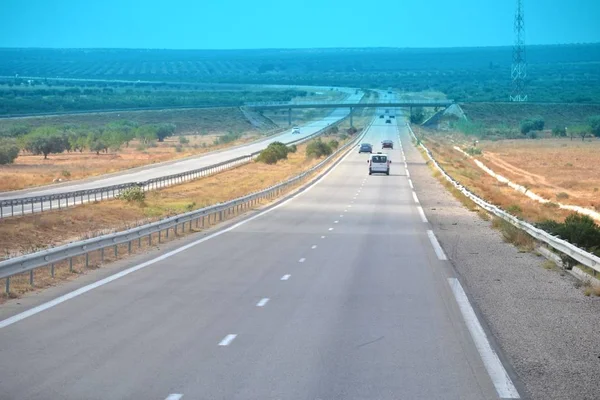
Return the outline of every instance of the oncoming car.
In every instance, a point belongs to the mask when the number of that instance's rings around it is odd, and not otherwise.
[[[389,176],[390,172],[390,167],[391,161],[386,154],[383,154],[379,152],[376,154],[372,154],[367,162],[369,167],[369,175],[376,173],[384,173]]]
[[[360,145],[359,150],[359,154],[364,152],[367,153],[372,153],[372,145],[367,143],[364,143]]]

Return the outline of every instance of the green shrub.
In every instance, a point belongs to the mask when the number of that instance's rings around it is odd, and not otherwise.
[[[333,139],[329,141],[328,144],[332,149],[337,149],[339,146],[339,142],[337,140]]]
[[[135,202],[142,203],[145,201],[146,195],[140,186],[136,186],[124,190],[118,195],[116,197],[117,199],[124,200],[128,202]]]
[[[182,146],[180,145],[176,145],[175,147],[175,151],[178,153],[182,152],[183,150]]]
[[[290,153],[295,153],[297,152],[297,148],[296,144],[294,144],[288,147]]]
[[[600,227],[595,223],[593,219],[588,216],[576,213],[568,215],[563,224],[552,220],[546,220],[536,224],[537,227],[546,231],[555,236],[557,236],[587,251],[597,254],[600,249]],[[561,257],[568,268],[572,268],[578,262],[566,255]]]
[[[189,144],[189,139],[188,139],[184,136],[179,136],[179,142],[182,146],[183,145]]]
[[[556,194],[556,198],[559,199],[568,199],[569,197],[570,196],[566,193],[564,192],[560,192]]]
[[[19,147],[14,139],[6,138],[0,138],[0,165],[10,164],[14,162],[14,160],[18,157],[19,151]]]
[[[346,134],[341,134],[339,137],[341,141],[344,141],[348,139],[348,135]]]
[[[552,130],[552,135],[556,137],[566,137],[567,135],[566,129],[567,128],[556,125]]]
[[[69,178],[71,175],[70,171],[68,170],[62,170],[61,174],[66,178]]]
[[[323,156],[327,156],[331,155],[333,151],[331,147],[326,143],[319,139],[312,142],[307,146],[306,151],[306,155],[309,157],[319,158]]]
[[[271,165],[272,164],[276,164],[278,160],[278,155],[276,151],[272,148],[267,147],[266,149],[262,150],[256,159],[256,162],[263,162],[263,163]]]
[[[474,147],[469,147],[471,148],[467,148],[466,152],[468,152],[466,153],[472,156],[479,155],[483,154],[482,153],[482,151],[480,148]]]

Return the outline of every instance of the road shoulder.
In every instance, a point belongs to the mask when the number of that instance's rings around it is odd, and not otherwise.
[[[532,253],[522,253],[514,246],[504,242],[500,233],[491,227],[491,222],[481,219],[476,212],[469,211],[438,182],[416,148],[409,142],[408,135],[404,133],[402,140],[406,153],[408,166],[414,186],[430,224],[476,307],[486,322],[496,343],[511,364],[526,392],[521,394],[534,399],[597,399],[597,372],[600,368],[600,334],[596,326],[600,312],[600,299],[585,297],[569,275],[543,268],[544,259]]]

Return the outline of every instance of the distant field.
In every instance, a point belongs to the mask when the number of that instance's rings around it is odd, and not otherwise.
[[[450,98],[460,101],[507,101],[510,93],[510,67],[512,59],[512,47],[420,49],[377,48],[250,50],[212,51],[208,50],[88,49],[0,49],[0,77],[28,76],[40,77],[53,84],[55,78],[105,79],[118,80],[168,82],[196,82],[203,85],[214,83],[348,86],[367,88],[383,88],[392,87],[409,92],[428,90],[441,91]],[[529,63],[527,89],[530,101],[545,101],[585,103],[600,102],[600,43],[566,45],[528,46],[527,53]],[[86,82],[91,87],[94,83]]]
[[[600,151],[600,139],[588,139],[587,141],[563,139],[512,140],[482,141],[478,145],[484,154],[475,156],[495,172],[553,202],[581,206],[600,212],[600,164],[598,163]],[[496,205],[534,222],[549,219],[561,221],[572,212],[536,202],[495,179],[480,168],[472,161],[453,148],[455,146],[466,149],[472,146],[472,138],[456,132],[442,132],[413,126],[414,130],[423,140],[449,174],[480,196]]]
[[[544,119],[546,127],[550,129],[556,126],[564,127],[585,124],[588,117],[596,115],[600,115],[600,104],[539,104],[517,103],[461,103],[460,105],[469,119],[475,122],[483,124],[486,128],[504,126],[510,128],[519,129],[520,122],[528,118],[541,117]]]

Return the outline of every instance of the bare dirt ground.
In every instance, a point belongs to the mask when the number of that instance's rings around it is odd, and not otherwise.
[[[600,210],[600,166],[599,162],[600,140],[572,142],[568,139],[550,139],[524,140],[482,141],[479,145],[484,154],[476,157],[493,170],[514,182],[522,185],[553,202],[576,205],[596,210]],[[536,222],[546,219],[562,220],[573,211],[558,209],[554,204],[544,205],[532,200],[490,176],[462,154],[455,150],[452,146],[458,146],[464,149],[471,146],[472,142],[462,134],[436,131],[414,126],[415,133],[424,138],[425,143],[445,169],[456,179],[486,200],[530,221]]]
[[[566,139],[514,140],[506,140],[493,142],[483,141],[479,144],[483,150],[483,155],[480,159],[494,171],[521,185],[529,187],[535,192],[552,201],[559,201],[600,210],[600,139],[589,139],[583,142],[579,140],[572,140]]]

